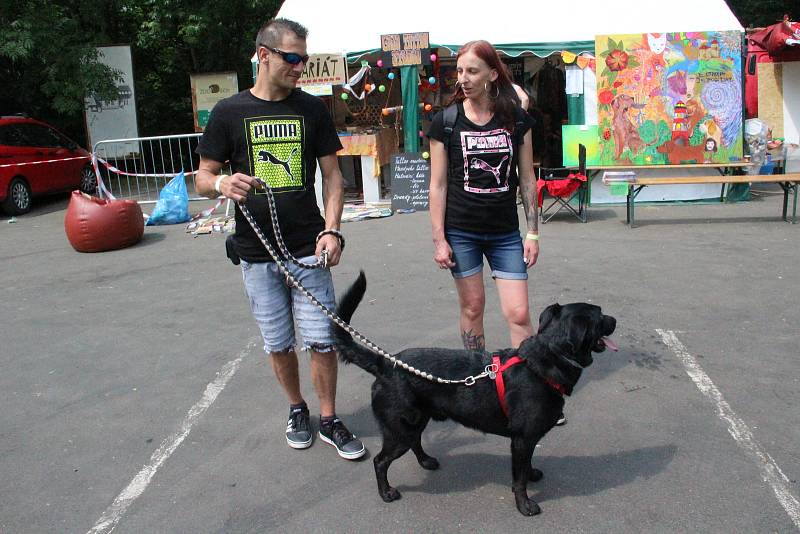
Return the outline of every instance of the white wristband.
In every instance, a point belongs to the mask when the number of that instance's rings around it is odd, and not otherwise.
[[[220,188],[221,183],[224,178],[228,176],[223,174],[218,177],[217,178],[214,184],[214,188],[216,192],[222,195],[222,192]]]

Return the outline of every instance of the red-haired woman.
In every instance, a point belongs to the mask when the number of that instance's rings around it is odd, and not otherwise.
[[[445,131],[443,111],[434,116],[429,132],[431,160],[430,213],[435,251],[434,260],[441,269],[450,269],[458,291],[460,307],[460,331],[465,348],[479,350],[485,349],[484,325],[485,289],[482,275],[483,257],[487,259],[497,286],[503,314],[509,326],[511,343],[514,347],[533,334],[528,303],[527,269],[536,263],[539,252],[537,207],[532,172],[530,117],[520,108],[519,99],[506,70],[493,46],[485,41],[473,41],[464,45],[457,54],[458,81],[453,101],[459,111],[451,132]],[[524,238],[520,235],[516,196],[519,185],[528,224]],[[444,147],[449,138],[449,150]]]

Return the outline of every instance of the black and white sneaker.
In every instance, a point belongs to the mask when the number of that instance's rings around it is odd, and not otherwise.
[[[362,442],[355,437],[346,427],[342,421],[337,417],[331,422],[324,422],[320,419],[320,425],[319,436],[321,440],[335,447],[340,457],[350,460],[354,460],[363,456],[367,452]]]
[[[562,426],[566,424],[567,420],[565,416],[562,411],[556,423],[556,426]]]
[[[296,408],[290,410],[286,430],[286,441],[290,448],[297,449],[306,449],[312,445],[312,434],[310,424],[310,417],[308,409]]]

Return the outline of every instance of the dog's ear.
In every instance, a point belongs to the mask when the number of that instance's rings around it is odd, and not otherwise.
[[[588,317],[581,315],[577,315],[569,318],[566,331],[568,342],[571,347],[573,354],[585,349],[584,345],[586,345],[587,337],[590,328],[591,322]]]
[[[540,333],[544,331],[548,325],[554,318],[559,316],[561,311],[561,305],[556,303],[549,306],[540,314],[539,321],[538,332]]]
[[[526,355],[526,362],[529,368],[537,375],[546,381],[553,382],[563,387],[565,395],[570,395],[582,372],[581,368],[574,365],[549,347]]]

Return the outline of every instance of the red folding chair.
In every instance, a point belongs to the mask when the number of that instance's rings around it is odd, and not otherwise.
[[[586,150],[583,145],[579,145],[579,166],[578,170],[567,168],[538,168],[537,189],[541,220],[544,224],[551,220],[558,212],[565,211],[584,223],[588,222],[587,206],[588,200],[588,181],[585,170]],[[547,207],[543,208],[545,193],[550,201]]]

